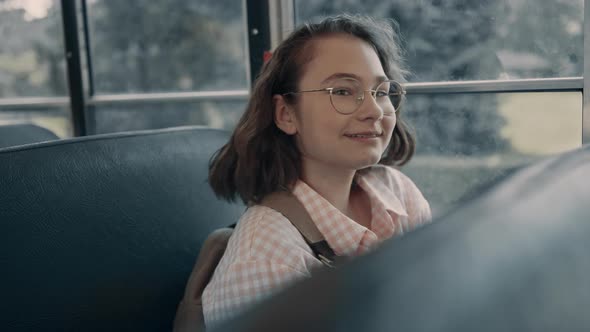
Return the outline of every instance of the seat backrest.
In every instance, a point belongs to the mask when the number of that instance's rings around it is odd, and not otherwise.
[[[15,124],[13,125],[6,125],[0,126],[0,148],[22,145],[32,143],[54,140],[59,139],[59,137],[47,129],[33,124]]]
[[[245,208],[240,204],[230,204],[217,200],[207,182],[209,158],[229,137],[228,132],[212,129],[187,127],[182,128],[91,136],[10,148],[0,150],[0,242],[2,301],[0,312],[1,330],[9,331],[170,331],[176,309],[200,247],[206,236],[215,229],[236,222]]]
[[[401,238],[387,242],[377,250],[356,260],[336,271],[326,270],[273,297],[214,330],[219,331],[378,331],[587,331],[590,325],[590,145],[541,162],[518,171],[474,199],[433,223]]]

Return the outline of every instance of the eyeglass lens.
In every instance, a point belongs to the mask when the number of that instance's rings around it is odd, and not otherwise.
[[[348,114],[355,112],[361,105],[364,101],[365,97],[365,90],[360,82],[354,79],[341,79],[335,81],[330,95],[332,104],[339,113]],[[374,89],[369,91],[377,103],[382,109],[385,114],[391,114],[400,107],[402,96],[401,87],[397,82],[389,81],[384,81]]]

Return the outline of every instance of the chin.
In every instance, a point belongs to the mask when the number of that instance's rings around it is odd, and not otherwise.
[[[368,156],[368,157],[361,160],[359,160],[354,164],[357,166],[354,168],[358,170],[376,165],[381,160],[381,156]]]

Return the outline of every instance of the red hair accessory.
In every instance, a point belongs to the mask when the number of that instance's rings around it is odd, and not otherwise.
[[[263,62],[265,63],[269,61],[272,56],[272,52],[270,51],[264,51],[263,58]]]

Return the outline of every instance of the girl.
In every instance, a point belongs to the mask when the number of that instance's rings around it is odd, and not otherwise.
[[[250,304],[284,287],[294,280],[310,276],[310,271],[322,264],[294,225],[279,212],[260,204],[269,194],[280,191],[290,191],[303,206],[335,254],[339,256],[355,256],[365,253],[384,240],[403,233],[429,220],[431,216],[429,205],[412,181],[392,166],[407,163],[414,152],[414,139],[401,119],[400,108],[404,99],[402,59],[394,30],[387,23],[360,16],[341,15],[299,28],[280,44],[262,70],[254,86],[251,99],[230,140],[213,158],[210,165],[210,184],[218,196],[231,201],[238,197],[250,206],[239,221],[220,262],[202,297],[205,321],[208,326],[233,316]]]

